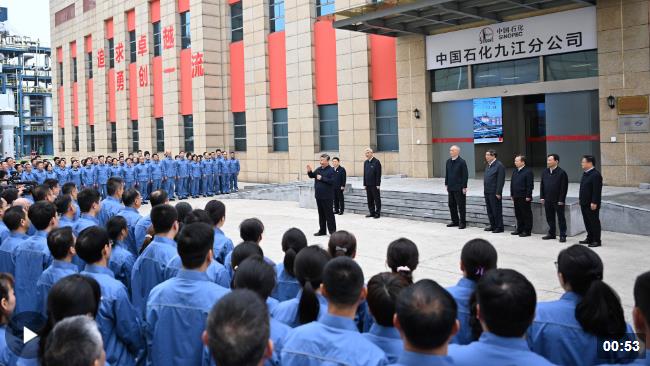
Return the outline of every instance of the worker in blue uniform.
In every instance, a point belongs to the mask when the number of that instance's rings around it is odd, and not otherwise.
[[[198,198],[200,193],[201,182],[203,178],[203,174],[201,166],[200,156],[194,155],[192,156],[191,171],[191,194],[192,198]]]
[[[29,238],[27,232],[30,226],[30,222],[25,209],[21,206],[12,206],[4,214],[2,219],[3,221],[10,231],[9,236],[3,240],[0,246],[0,272],[9,273],[15,277],[15,264],[13,258],[13,254],[18,245]]]
[[[183,267],[176,276],[158,285],[151,290],[146,305],[147,364],[159,366],[172,366],[180,364],[201,365],[203,347],[201,337],[207,318],[207,314],[217,301],[230,291],[210,281],[205,272],[213,259],[212,248],[213,231],[211,227],[204,223],[193,223],[183,227],[178,236],[178,250]]]
[[[166,151],[165,156],[161,163],[163,166],[164,175],[163,178],[163,187],[167,192],[169,196],[170,200],[174,201],[175,194],[174,192],[177,173],[177,166],[176,162],[171,155],[171,151]]]
[[[177,196],[181,199],[187,199],[189,194],[188,189],[188,183],[190,175],[190,162],[186,157],[185,153],[181,151],[179,155],[179,159],[177,161],[177,177],[178,175],[176,190]]]
[[[384,352],[360,334],[354,321],[355,314],[359,304],[365,300],[367,291],[364,286],[363,272],[357,263],[349,257],[338,257],[329,261],[323,270],[323,293],[328,299],[328,312],[319,320],[300,326],[289,333],[282,345],[280,358],[283,364],[312,366],[321,365],[324,358],[334,364],[359,365],[385,365],[387,360]]]
[[[137,259],[133,267],[131,283],[132,289],[132,300],[139,313],[144,316],[146,308],[146,304],[149,293],[154,287],[166,280],[165,273],[167,263],[177,254],[177,245],[174,240],[179,228],[176,209],[168,204],[162,204],[152,208],[150,216],[155,235],[153,241],[145,248]]]
[[[125,285],[116,279],[113,272],[107,267],[112,250],[111,242],[105,229],[100,227],[92,227],[83,232],[79,237],[76,244],[77,253],[87,264],[81,274],[95,279],[99,284],[101,291],[101,297],[99,311],[96,318],[104,344],[106,355],[106,362],[112,365],[119,365],[132,366],[136,364],[136,358],[144,348],[144,339],[140,319],[131,302]]]
[[[448,292],[435,282],[428,279],[423,279],[403,290],[396,299],[395,309],[394,326],[398,329],[403,341],[404,347],[400,354],[395,366],[419,366],[423,365],[438,366],[451,366],[455,364],[447,354],[448,342],[458,330],[459,324],[456,318],[456,304]]]
[[[487,366],[512,365],[549,366],[554,364],[530,350],[525,339],[526,332],[532,321],[535,313],[536,293],[532,284],[522,274],[510,269],[495,269],[487,272],[478,282],[476,292],[478,310],[478,319],[481,323],[482,333],[478,341],[465,345],[449,345],[449,354],[457,366],[470,366],[480,365]]]
[[[122,178],[118,177],[110,177],[107,183],[107,196],[101,203],[100,211],[98,215],[98,219],[101,226],[104,227],[110,218],[119,214],[124,206],[121,202],[122,195],[124,191],[124,184]]]
[[[78,266],[71,262],[76,255],[75,244],[75,238],[71,227],[58,228],[49,233],[47,239],[47,246],[53,258],[53,262],[48,268],[43,271],[36,284],[37,300],[37,311],[46,316],[47,298],[49,291],[54,284],[62,278],[72,274],[78,273]]]
[[[52,257],[47,244],[47,235],[58,226],[58,221],[55,204],[45,201],[40,201],[35,203],[29,208],[28,215],[31,222],[37,232],[26,241],[19,243],[18,247],[14,250],[13,258],[15,265],[16,282],[15,286],[16,302],[16,313],[27,311],[38,311],[38,303],[37,294],[35,290],[37,282],[41,274],[52,262]]]
[[[201,192],[204,197],[213,196],[213,177],[214,173],[212,160],[209,153],[205,153],[201,165],[204,177],[202,181],[202,187]]]
[[[219,148],[216,152],[215,165],[214,169],[215,175],[215,190],[219,195],[224,193],[223,187],[224,173],[225,166],[221,150]]]
[[[77,159],[72,160],[72,165],[67,172],[67,182],[73,182],[77,190],[81,190],[82,185],[82,181],[81,177],[82,171]],[[65,183],[62,184],[61,181],[66,173],[62,171],[59,177],[59,183],[62,188]]]
[[[138,165],[135,166],[136,182],[136,187],[140,192],[143,200],[143,204],[147,204],[148,196],[148,187],[151,180],[151,174],[149,165],[146,164],[144,157],[140,157]]]
[[[127,158],[124,167],[122,167],[123,175],[124,180],[125,190],[128,189],[134,188],[136,180],[135,166],[133,165],[133,161],[131,158]]]
[[[231,169],[231,160],[229,159],[227,151],[225,153],[224,151],[223,162],[223,168],[222,173],[223,171],[222,188],[222,193],[229,194],[230,192]]]
[[[139,252],[135,237],[135,231],[137,224],[142,217],[138,211],[142,204],[142,199],[140,194],[135,188],[125,190],[122,196],[122,202],[124,206],[118,214],[120,216],[124,217],[127,223],[127,237],[123,239],[124,244],[133,255],[137,256]]]
[[[76,222],[74,226],[74,232],[77,237],[84,229],[93,226],[99,226],[100,224],[97,217],[99,214],[101,207],[101,198],[98,191],[93,188],[86,188],[77,194],[77,202],[81,211],[80,217]]]
[[[231,160],[230,158],[231,164],[230,168],[231,167],[230,171],[231,175],[230,186],[230,191],[233,192],[238,192],[238,176],[241,170],[240,161],[235,157],[235,153],[236,152],[232,151],[230,152]]]
[[[69,175],[70,173],[68,167],[66,167],[66,163],[64,159],[60,159],[58,164],[54,169],[55,174],[57,175],[57,179],[59,183],[60,186],[62,186],[70,179]]]
[[[119,160],[115,158],[113,158],[111,162],[110,169],[110,177],[118,177],[123,178],[124,176],[122,166],[119,165]]]
[[[154,153],[152,156],[152,160],[150,164],[151,182],[151,192],[162,188],[163,177],[165,176],[164,166],[160,161],[158,154]]]
[[[35,164],[35,168],[36,168],[33,172],[34,178],[35,176],[35,181],[39,184],[43,184],[46,178],[46,172],[44,168],[44,163],[41,161],[37,161]]]
[[[30,163],[25,163],[24,166],[24,170],[21,175],[21,180],[24,181],[35,182],[36,178],[31,165]]]
[[[95,167],[93,166],[93,162],[91,158],[86,158],[84,161],[84,165],[81,169],[81,179],[82,185],[80,189],[91,188],[95,188],[96,181],[95,176]]]
[[[95,183],[98,190],[102,198],[105,198],[107,194],[106,191],[106,185],[111,173],[109,165],[105,163],[105,157],[101,154],[98,159],[99,159],[99,163],[95,167]]]

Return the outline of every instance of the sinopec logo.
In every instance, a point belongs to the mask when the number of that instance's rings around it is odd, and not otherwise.
[[[480,30],[479,37],[480,44],[484,44],[493,42],[494,38],[494,32],[490,27],[486,27]]]

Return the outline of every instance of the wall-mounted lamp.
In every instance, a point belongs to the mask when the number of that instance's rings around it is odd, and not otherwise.
[[[616,105],[616,101],[615,97],[610,95],[607,99],[607,105],[611,108],[609,109],[614,109]]]
[[[414,115],[415,119],[420,119],[420,113],[419,108],[418,110],[417,108],[413,110]]]

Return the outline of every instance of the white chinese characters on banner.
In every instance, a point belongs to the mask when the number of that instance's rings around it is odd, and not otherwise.
[[[596,22],[596,7],[588,7],[579,9],[513,21],[426,37],[427,66],[428,70],[502,61],[595,49],[597,48]]]

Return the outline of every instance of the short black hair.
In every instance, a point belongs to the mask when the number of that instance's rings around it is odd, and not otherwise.
[[[527,159],[526,155],[521,154],[517,154],[516,156],[515,154],[515,160],[518,156],[523,163],[527,163]]]
[[[213,248],[214,234],[212,227],[205,223],[198,222],[185,225],[176,238],[177,244],[177,250],[184,268],[191,269],[199,268],[206,260],[209,251]]]
[[[107,188],[107,193],[109,196],[113,196],[114,194],[118,192],[119,188],[123,186],[123,179],[119,177],[112,177],[108,179],[106,190]]]
[[[95,320],[86,315],[78,315],[72,317],[66,318],[56,324],[53,329],[50,337],[48,337],[42,362],[44,366],[57,365],[90,365],[101,358],[103,347],[102,338]]]
[[[97,262],[102,259],[102,252],[105,246],[110,243],[110,240],[107,232],[104,228],[97,226],[90,226],[80,233],[75,246],[78,256],[87,263],[91,264]]]
[[[149,195],[149,200],[153,208],[154,207],[163,204],[167,203],[168,196],[167,192],[164,190],[156,190]]]
[[[10,205],[17,199],[19,195],[19,191],[15,188],[11,187],[7,188],[5,188],[0,195],[1,198],[5,199],[5,200],[9,206]]]
[[[650,323],[650,270],[638,276],[635,282],[633,291],[634,297],[635,305],[640,311],[646,320],[646,323]]]
[[[44,201],[45,201],[50,193],[50,189],[47,185],[41,184],[43,185],[39,185],[33,189],[32,194],[33,198],[35,202]]]
[[[44,185],[48,186],[50,188],[48,189],[53,189],[59,185],[58,180],[53,178],[49,178],[44,181]]]
[[[433,280],[423,279],[401,291],[396,303],[396,315],[407,342],[420,349],[428,350],[440,347],[448,341],[450,337],[457,318],[457,305],[450,293]]]
[[[340,161],[339,157],[336,157],[336,156],[331,159],[333,160]]]
[[[350,306],[356,304],[359,300],[362,289],[364,286],[364,278],[362,270],[358,264],[352,259],[348,257],[338,257],[329,261],[325,266],[323,273],[323,285],[327,292],[328,301],[334,304]]]
[[[249,241],[258,242],[261,238],[264,231],[264,225],[259,219],[255,218],[249,218],[242,221],[239,227],[240,231],[240,236],[243,241]]]
[[[49,250],[54,258],[55,259],[60,260],[66,257],[71,247],[75,246],[75,242],[73,234],[71,227],[64,227],[55,229],[48,234],[47,239],[47,245]]]
[[[28,213],[29,218],[34,227],[38,230],[45,230],[49,225],[51,220],[56,217],[56,207],[52,203],[45,201],[39,201],[30,206]]]
[[[238,267],[234,275],[233,282],[233,287],[238,289],[243,288],[250,289],[259,295],[265,301],[271,294],[276,285],[276,273],[274,267],[259,256],[253,256],[244,260]]]
[[[323,158],[327,160],[328,161],[330,161],[330,156],[327,154],[322,154],[321,153],[320,158]]]
[[[559,162],[560,160],[560,156],[558,154],[554,153],[550,154],[549,155],[548,153],[547,158],[552,157],[553,157],[555,161]]]
[[[341,230],[332,233],[328,242],[328,251],[332,257],[345,256],[349,257],[353,257],[356,255],[357,247],[357,241],[355,236],[351,233],[347,231]]]
[[[57,209],[57,213],[61,215],[65,214],[68,210],[72,201],[71,195],[65,194],[56,198],[54,203]]]
[[[376,323],[385,327],[392,327],[396,301],[399,296],[400,292],[410,284],[408,280],[402,276],[396,273],[387,272],[383,272],[372,277],[367,284],[368,295],[367,300],[368,307]]]
[[[10,231],[16,231],[20,226],[21,221],[27,218],[25,210],[22,206],[14,206],[9,208],[5,212],[3,216],[3,221],[4,223]]]
[[[96,189],[92,188],[85,188],[78,194],[77,198],[77,202],[82,213],[86,213],[90,211],[93,205],[100,202],[101,197],[99,193]]]
[[[115,244],[120,236],[123,230],[128,229],[128,224],[126,220],[123,216],[117,215],[110,218],[106,224],[106,228],[109,239]]]
[[[73,182],[68,182],[64,184],[61,189],[62,194],[71,194],[72,192],[76,187],[75,183]]]
[[[140,192],[136,189],[134,188],[130,188],[126,190],[125,190],[122,195],[122,203],[127,207],[129,207],[133,205],[138,196],[140,196]]]
[[[258,256],[262,257],[264,256],[262,248],[255,242],[248,241],[238,244],[233,250],[231,256],[231,268],[235,269],[246,259],[253,256]]]
[[[154,230],[156,234],[169,232],[172,228],[175,221],[176,222],[178,216],[176,210],[173,206],[166,204],[162,204],[156,206],[152,208],[150,216]]]
[[[183,224],[187,224],[196,223],[198,222],[205,223],[212,227],[213,226],[212,221],[208,214],[205,210],[201,209],[195,209],[186,215]]]
[[[595,156],[591,155],[583,155],[582,158],[583,159],[588,162],[594,165],[596,165],[596,160]]]
[[[270,336],[270,319],[267,307],[257,294],[249,290],[241,289],[232,291],[217,302],[209,313],[207,321],[208,347],[216,363],[221,366],[256,366],[263,358]]]
[[[217,225],[225,216],[226,212],[226,208],[223,202],[216,200],[212,200],[207,203],[205,207],[205,211],[207,212],[211,219],[213,223],[213,225]]]
[[[184,222],[186,217],[193,209],[191,205],[189,203],[185,202],[180,202],[175,205],[176,212],[177,210],[178,221],[182,223],[183,222]]]
[[[497,154],[496,150],[492,149],[490,149],[485,152],[490,155],[495,157],[496,159],[497,155]]]
[[[469,241],[464,245],[461,251],[461,263],[463,264],[467,278],[473,281],[477,281],[489,270],[497,268],[497,261],[498,257],[497,252],[493,245],[486,240],[478,238]]]
[[[535,313],[537,299],[535,289],[528,279],[517,271],[510,269],[494,269],[487,272],[478,282],[476,289],[477,302],[480,308],[480,316],[490,332],[502,337],[523,337],[533,320]]]

